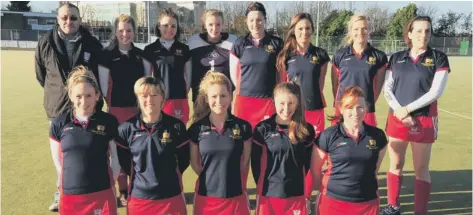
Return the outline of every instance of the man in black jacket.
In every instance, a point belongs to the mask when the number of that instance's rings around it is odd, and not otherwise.
[[[102,46],[100,42],[95,37],[90,34],[88,30],[81,25],[80,13],[78,8],[74,5],[69,3],[65,3],[58,8],[57,25],[39,40],[35,55],[36,78],[44,90],[44,106],[49,122],[57,116],[71,110],[71,105],[66,88],[66,81],[72,68],[79,65],[84,65],[98,78],[98,63]],[[51,144],[51,150],[54,163],[56,168],[57,176],[59,177],[59,159],[58,146],[55,144]],[[55,192],[55,202],[48,209],[52,211],[58,211],[59,192]],[[104,100],[100,99],[96,109],[102,109]],[[56,186],[59,187],[59,178],[57,178]]]

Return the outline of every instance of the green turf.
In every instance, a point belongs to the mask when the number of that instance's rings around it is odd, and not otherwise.
[[[2,162],[2,177],[1,204],[2,214],[10,215],[17,214],[54,214],[46,210],[52,200],[52,195],[55,190],[55,174],[49,148],[47,122],[42,105],[43,91],[35,79],[34,68],[34,51],[1,51],[2,95],[2,128],[1,132],[2,142],[1,154]],[[471,214],[472,208],[472,157],[471,120],[462,118],[440,111],[439,122],[440,131],[438,140],[433,147],[431,163],[431,171],[433,183],[431,199],[429,206],[431,214]],[[450,62],[452,70],[447,89],[439,103],[439,107],[444,110],[471,117],[471,103],[472,58],[464,57],[451,57]],[[406,214],[412,214],[413,208],[413,182],[414,176],[410,149],[408,151],[405,169],[406,173],[402,189],[401,198]],[[184,173],[184,184],[188,205],[189,214],[192,214],[192,198],[196,177],[190,168]],[[379,174],[382,204],[386,204],[385,172],[389,163],[387,155]],[[381,97],[377,105],[378,124],[384,128],[387,110],[385,99]],[[328,75],[324,91],[327,98],[327,104],[331,104],[332,100]],[[252,195],[250,197],[254,205],[254,185],[250,176],[248,186]],[[327,108],[327,113],[331,113],[333,108]],[[124,209],[120,209],[120,214],[125,214]]]

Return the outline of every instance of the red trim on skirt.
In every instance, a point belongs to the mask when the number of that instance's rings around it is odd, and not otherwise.
[[[318,205],[315,206],[318,215],[345,215],[349,214],[370,215],[379,215],[379,207],[380,205],[379,198],[372,200],[364,202],[351,202],[341,201],[333,198],[326,195],[318,195],[319,199],[318,200]]]
[[[437,116],[418,116],[413,118],[416,122],[416,126],[410,127],[410,128],[406,126],[398,119],[391,113],[388,114],[386,129],[386,134],[390,137],[396,138],[405,141],[424,143],[433,143],[437,139],[438,125],[438,120]]]
[[[176,118],[180,119],[186,126],[189,120],[189,104],[187,99],[168,99],[170,100],[166,100],[166,101],[163,108],[163,112]]]
[[[65,194],[61,191],[59,202],[59,214],[66,215],[70,214],[79,215],[93,215],[97,214],[104,215],[117,215],[117,211],[116,198],[114,193],[112,189],[109,189],[92,193],[75,195]]]
[[[272,197],[258,196],[257,198],[256,215],[277,215],[296,214],[303,215],[307,214],[306,200],[305,196],[300,196],[285,198],[278,198]]]
[[[363,121],[367,124],[373,126],[373,127],[377,127],[377,122],[375,112],[368,112],[370,113],[366,113],[366,114]],[[340,109],[336,109],[335,112],[335,117],[341,116],[339,115],[341,114],[339,110]],[[331,125],[334,125],[338,123],[340,121],[338,120],[333,120],[331,123]]]
[[[130,196],[128,200],[127,209],[127,214],[130,215],[158,214],[181,215],[186,215],[187,213],[186,205],[183,194],[178,195],[170,198],[156,200],[142,199]]]
[[[222,198],[202,196],[196,193],[194,197],[194,215],[206,215],[210,214],[215,215],[249,215],[250,213],[249,202],[248,198],[246,194],[242,194],[242,195],[230,198]]]
[[[274,104],[272,98],[260,98],[241,96],[237,95],[235,98],[234,107],[234,115],[249,122],[254,130],[256,124],[270,117],[275,113],[275,109]]]

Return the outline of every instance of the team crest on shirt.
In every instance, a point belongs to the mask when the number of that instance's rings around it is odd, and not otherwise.
[[[273,46],[272,45],[268,45],[266,49],[266,52],[271,53],[275,52],[275,50]]]
[[[170,139],[171,134],[170,136],[170,134],[167,130],[165,130],[162,135],[161,142],[162,143],[169,143],[173,141]]]
[[[371,65],[377,64],[376,63],[376,57],[372,56],[371,55],[368,59],[367,63]]]
[[[425,61],[421,64],[427,67],[431,67],[434,66],[433,61],[433,59],[431,58],[425,58]]]
[[[312,59],[311,63],[313,64],[317,64],[319,59],[315,56],[313,56]]]
[[[241,131],[239,127],[237,126],[239,125],[235,125],[235,128],[232,129],[232,138],[235,139],[239,139],[243,138],[241,136]]]
[[[176,48],[175,55],[178,56],[183,56],[182,51],[183,50],[177,49]]]
[[[94,211],[94,215],[102,215],[102,209],[95,209]]]
[[[97,125],[96,129],[92,131],[94,132],[93,133],[99,134],[100,135],[104,135],[104,136],[106,135],[105,130],[105,126],[103,125]]]
[[[301,210],[293,210],[293,215],[300,215],[301,214]]]
[[[370,139],[367,147],[370,149],[374,149],[378,148],[376,144],[376,141],[374,139]]]
[[[179,119],[181,119],[183,117],[182,112],[182,111],[177,109],[175,110],[174,111],[174,117],[175,117]]]

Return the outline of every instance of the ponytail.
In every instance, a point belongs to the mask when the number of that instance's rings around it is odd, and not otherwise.
[[[95,89],[96,93],[100,93],[100,89],[97,81],[94,75],[90,73],[86,67],[82,65],[80,65],[73,68],[67,80],[66,87],[67,93],[68,91],[69,96],[71,96],[71,89],[76,85],[80,83],[85,83],[89,84]]]

